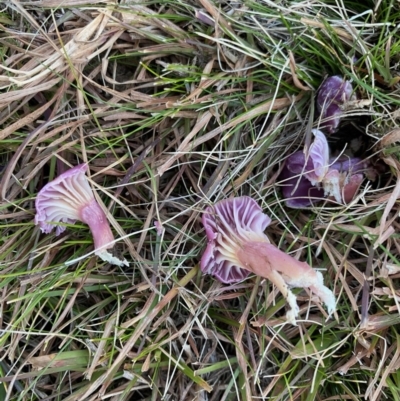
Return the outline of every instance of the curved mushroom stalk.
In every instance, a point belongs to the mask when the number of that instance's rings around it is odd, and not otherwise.
[[[289,287],[309,287],[326,304],[329,314],[333,313],[335,309],[335,298],[332,292],[324,286],[321,273],[314,270],[306,263],[297,260],[283,252],[270,243],[264,231],[271,221],[267,215],[263,214],[261,209],[252,198],[245,196],[217,202],[213,207],[208,207],[203,215],[202,221],[205,228],[208,240],[207,247],[201,260],[201,268],[204,273],[212,274],[225,283],[233,283],[245,279],[250,272],[254,273],[269,280],[274,283],[287,301],[290,308],[287,314],[287,320],[294,325],[299,312],[295,297]]]
[[[108,250],[113,248],[114,237],[111,230],[104,212],[96,201],[85,174],[87,168],[87,164],[81,164],[68,170],[44,186],[38,194],[35,203],[36,208],[35,223],[40,226],[42,232],[49,233],[56,227],[56,236],[65,231],[66,227],[59,223],[73,224],[77,221],[81,221],[89,225],[94,240],[95,254],[105,261],[120,266],[129,264],[126,260],[121,260],[111,254]]]

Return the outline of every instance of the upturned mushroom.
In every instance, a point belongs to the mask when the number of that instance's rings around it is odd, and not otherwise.
[[[128,265],[127,260],[121,260],[113,255],[109,252],[113,247],[114,237],[109,225],[106,215],[95,199],[85,173],[87,170],[87,164],[81,164],[68,170],[44,186],[37,195],[35,206],[36,206],[35,224],[40,226],[41,231],[48,234],[55,228],[57,236],[66,230],[65,224],[73,224],[77,221],[81,221],[85,223],[89,226],[94,240],[95,254],[105,261],[119,266]]]
[[[331,290],[324,286],[322,274],[310,267],[307,263],[298,261],[272,245],[264,232],[271,220],[262,210],[255,200],[246,196],[219,201],[214,205],[206,208],[202,218],[208,240],[207,246],[201,259],[200,267],[203,272],[214,276],[223,283],[235,283],[244,279],[251,273],[258,275],[269,280],[275,285],[285,298],[290,308],[286,315],[288,322],[295,325],[299,310],[295,296],[289,287],[309,288],[326,306],[330,316],[335,310],[335,297]]]

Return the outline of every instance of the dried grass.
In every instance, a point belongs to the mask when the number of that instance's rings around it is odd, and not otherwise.
[[[54,399],[90,401],[101,400],[242,400],[399,399],[399,277],[398,204],[399,192],[397,56],[400,38],[392,26],[400,10],[388,1],[377,2],[374,12],[365,5],[318,2],[255,2],[237,3],[189,2],[141,3],[137,1],[14,1],[8,3],[0,15],[0,53],[3,62],[0,68],[1,207],[0,330],[0,398],[5,400]],[[252,195],[274,220],[267,233],[280,248],[323,269],[326,283],[335,291],[339,305],[335,318],[325,322],[326,312],[307,291],[297,291],[301,317],[296,328],[284,323],[285,301],[270,284],[254,278],[226,287],[199,272],[198,261],[205,243],[200,214],[208,203],[240,194]],[[327,205],[304,211],[286,209],[276,182],[286,156],[304,146],[313,124],[319,124],[313,109],[314,92],[326,74],[341,74],[352,80],[363,100],[346,110],[345,129],[364,141],[362,152],[380,172],[377,181],[365,184],[357,199],[347,206]],[[33,224],[35,194],[47,181],[77,162],[89,162],[90,179],[98,200],[104,204],[118,240],[117,250],[132,262],[128,270],[113,269],[95,258],[87,226],[75,224],[62,236],[42,235]],[[153,221],[160,222],[162,230],[157,234]],[[255,321],[264,321],[260,328],[250,324]]]

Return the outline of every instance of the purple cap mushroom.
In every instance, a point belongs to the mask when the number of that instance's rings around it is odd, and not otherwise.
[[[69,224],[73,224],[77,221],[81,221],[89,225],[94,240],[95,254],[105,261],[120,266],[129,264],[126,260],[121,260],[111,254],[108,250],[112,249],[114,238],[107,219],[105,213],[96,201],[86,176],[87,164],[81,164],[68,170],[44,186],[38,194],[35,203],[36,209],[35,224],[40,226],[42,232],[49,233],[55,228],[57,236],[65,231],[66,227],[62,223]]]
[[[288,287],[307,287],[318,296],[327,307],[330,316],[335,310],[335,298],[331,290],[324,286],[322,274],[314,270],[306,262],[301,262],[286,254],[270,243],[269,239],[264,233],[265,228],[270,224],[271,220],[262,210],[255,200],[246,196],[219,201],[214,205],[206,208],[202,218],[208,240],[206,249],[202,257],[200,265],[203,272],[214,276],[223,283],[235,283],[244,279],[251,273],[264,277],[276,285],[287,301],[290,308],[286,315],[289,322],[294,324],[299,312],[295,296]]]
[[[320,130],[312,130],[315,138],[306,154],[302,151],[294,152],[286,161],[280,177],[283,186],[282,191],[287,207],[296,208],[308,207],[319,201],[332,198],[339,203],[347,203],[351,201],[357,193],[363,180],[363,173],[368,167],[368,163],[358,158],[352,158],[343,156],[338,159],[330,157],[329,146],[325,136]]]
[[[356,99],[351,83],[345,80],[340,76],[333,76],[326,78],[319,88],[317,96],[317,108],[322,118],[321,127],[325,128],[330,134],[336,131],[343,114],[343,109],[348,101]]]

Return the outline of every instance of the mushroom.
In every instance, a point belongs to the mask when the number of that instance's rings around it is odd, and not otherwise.
[[[208,244],[202,257],[200,265],[203,272],[214,276],[223,283],[235,283],[244,279],[251,273],[258,275],[271,281],[276,286],[286,299],[290,308],[286,315],[288,321],[296,326],[296,321],[299,311],[295,296],[288,287],[307,287],[320,298],[327,308],[330,316],[335,310],[335,298],[331,290],[324,286],[322,274],[310,267],[307,263],[298,261],[271,244],[268,238],[264,233],[265,228],[270,224],[271,220],[262,210],[255,200],[247,196],[218,201],[214,206],[207,207],[202,218],[208,240]]]
[[[343,156],[339,158],[330,157],[329,145],[324,134],[320,130],[312,129],[315,138],[306,155],[303,150],[296,152],[287,158],[285,165],[279,178],[283,181],[283,187],[282,191],[287,207],[297,208],[308,207],[319,201],[333,197],[337,202],[342,204],[350,202],[358,192],[364,177],[363,173],[369,169],[369,163],[358,158]]]
[[[330,133],[334,133],[337,129],[343,114],[343,110],[348,102],[356,99],[351,83],[345,80],[340,76],[333,76],[326,78],[319,88],[317,96],[317,108],[320,113],[322,119],[324,120],[321,126],[326,129]]]
[[[66,230],[65,224],[73,224],[77,221],[81,221],[89,225],[94,240],[95,254],[105,261],[119,266],[128,265],[127,260],[121,260],[111,254],[108,250],[113,248],[114,237],[110,228],[108,221],[104,212],[95,199],[85,173],[87,170],[87,164],[80,164],[75,167],[68,170],[44,186],[37,195],[35,206],[36,206],[35,224],[40,226],[41,231],[48,234],[55,228],[57,236]]]

